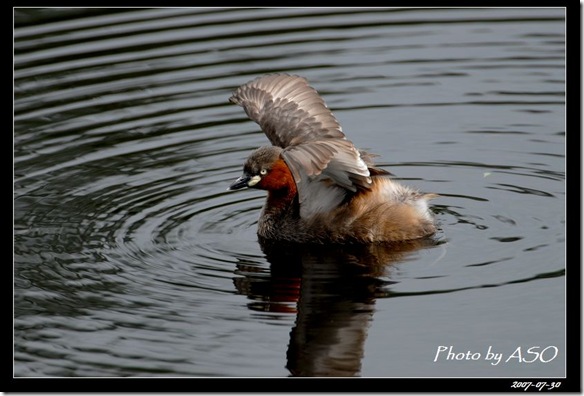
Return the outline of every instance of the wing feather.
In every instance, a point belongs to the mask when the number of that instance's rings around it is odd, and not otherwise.
[[[301,210],[307,215],[328,209],[339,204],[346,196],[359,190],[371,188],[371,180],[368,165],[372,165],[370,156],[356,148],[345,136],[339,123],[316,90],[308,85],[307,80],[301,77],[287,74],[270,74],[255,79],[237,88],[230,99],[231,102],[242,106],[249,118],[258,123],[272,144],[284,148],[282,155],[290,168],[297,184],[301,204],[310,196],[316,196],[319,203],[305,203]]]
[[[231,97],[230,101],[243,107],[250,119],[258,123],[272,144],[285,148],[289,146],[297,137],[302,136],[303,142],[323,138],[345,138],[340,125],[316,90],[308,85],[307,80],[301,77],[284,74],[269,74],[255,79],[237,88]],[[298,120],[304,121],[300,124]]]

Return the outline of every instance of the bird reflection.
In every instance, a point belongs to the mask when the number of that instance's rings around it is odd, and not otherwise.
[[[237,272],[240,276],[233,281],[239,293],[247,295],[253,302],[248,305],[250,309],[263,311],[296,313],[295,325],[291,331],[287,354],[287,368],[292,376],[333,377],[359,376],[368,328],[373,316],[375,299],[384,296],[384,289],[393,282],[387,279],[392,264],[404,261],[412,251],[437,244],[431,239],[422,239],[409,242],[360,246],[304,246],[269,242],[260,240],[260,245],[270,264],[269,272],[240,262]]]

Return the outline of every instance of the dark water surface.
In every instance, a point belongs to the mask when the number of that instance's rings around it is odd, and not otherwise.
[[[210,9],[41,9],[14,9],[14,376],[19,377],[201,377],[365,376],[369,377],[562,377],[566,373],[565,146],[565,17],[563,8],[455,9]],[[359,147],[378,153],[378,164],[409,185],[442,195],[432,203],[440,228],[435,240],[389,247],[319,249],[260,246],[256,238],[257,219],[266,195],[260,191],[226,192],[250,151],[268,141],[240,108],[226,102],[234,88],[261,74],[280,71],[304,75],[326,100],[351,140]],[[502,354],[497,362],[488,352]]]

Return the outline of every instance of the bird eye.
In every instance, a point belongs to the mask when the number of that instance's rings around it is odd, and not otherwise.
[[[266,175],[267,173],[267,169],[261,169],[260,171],[260,175]]]

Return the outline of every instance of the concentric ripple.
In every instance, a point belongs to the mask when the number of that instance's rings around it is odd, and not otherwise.
[[[250,8],[70,8],[14,8],[14,311],[16,376],[189,376],[390,375],[551,376],[563,374],[562,359],[546,366],[492,368],[433,365],[425,356],[450,337],[478,348],[487,327],[493,344],[546,343],[561,346],[564,341],[565,209],[565,16],[562,9]],[[261,74],[282,71],[303,75],[318,89],[354,144],[378,154],[377,163],[410,186],[440,194],[433,204],[440,230],[433,243],[365,249],[276,249],[258,245],[255,226],[266,195],[260,191],[226,192],[250,151],[269,142],[256,125],[227,100],[234,88]],[[433,335],[418,333],[431,327]]]

